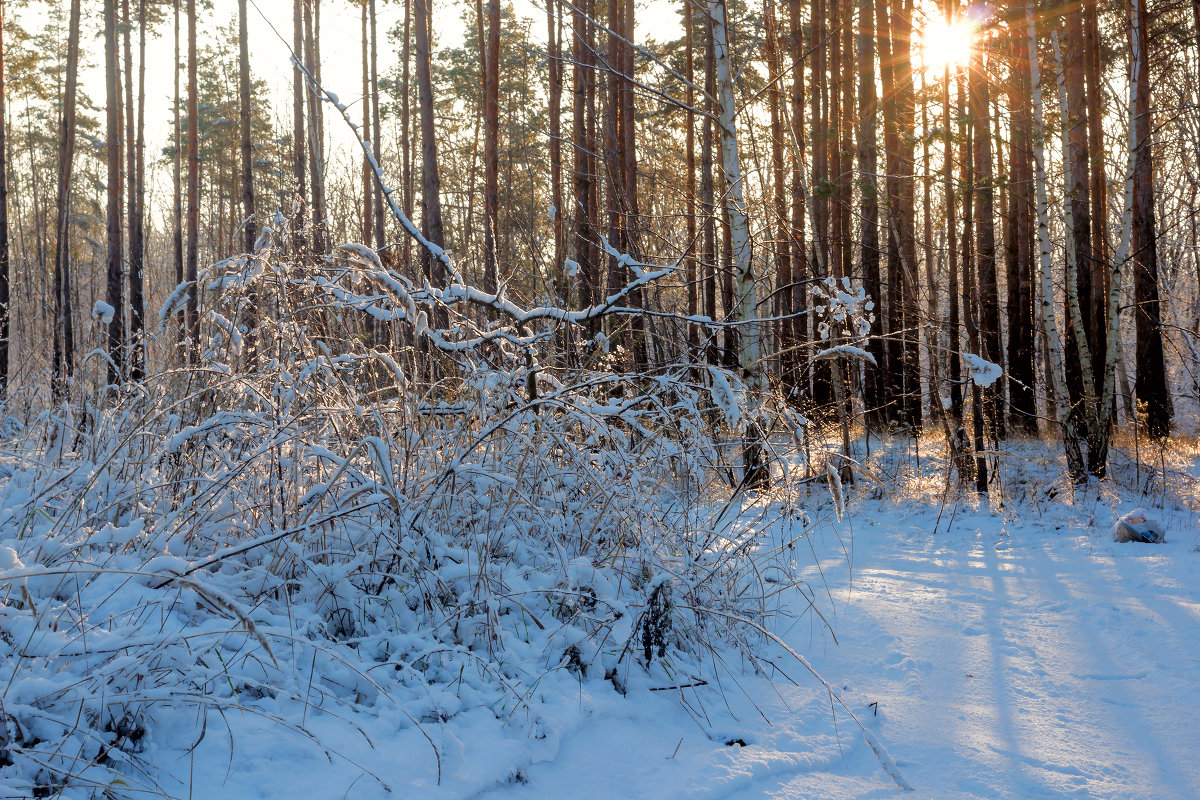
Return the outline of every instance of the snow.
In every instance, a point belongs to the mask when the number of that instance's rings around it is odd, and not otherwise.
[[[1002,376],[1003,371],[1000,366],[977,355],[965,352],[961,355],[975,383],[982,388],[990,387]]]
[[[444,565],[427,574],[494,613],[524,618],[495,653],[469,645],[471,614],[448,619],[464,643],[433,639],[400,604],[384,614],[393,589],[380,589],[363,619],[339,609],[371,554],[355,539],[312,553],[298,536],[327,524],[311,514],[350,484],[357,507],[333,507],[337,519],[349,521],[373,496],[403,503],[398,451],[412,441],[370,435],[348,456],[313,447],[329,467],[295,504],[307,514],[290,529],[234,536],[226,548],[196,551],[164,521],[112,520],[75,538],[57,539],[63,509],[22,469],[8,469],[0,485],[0,578],[14,593],[0,612],[0,627],[22,652],[3,665],[4,711],[68,758],[100,752],[82,729],[65,737],[57,715],[92,714],[126,698],[168,693],[174,680],[194,688],[153,706],[145,743],[81,774],[91,781],[160,788],[170,796],[249,798],[331,797],[534,798],[694,797],[733,800],[821,798],[1188,798],[1200,796],[1200,730],[1188,723],[1200,709],[1200,551],[1195,512],[1164,496],[1120,498],[1122,483],[1090,488],[1071,498],[1041,445],[1013,452],[1024,473],[1006,475],[1004,506],[944,494],[944,464],[926,452],[921,470],[884,448],[871,468],[899,479],[843,485],[831,467],[789,514],[772,502],[741,502],[733,552],[783,553],[759,578],[773,587],[754,625],[692,662],[679,653],[646,665],[629,658],[610,672],[577,617],[548,605],[590,602],[593,615],[613,611],[612,640],[631,636],[639,612],[602,562],[563,553],[546,575],[521,569],[523,555],[493,574],[506,588],[489,595],[477,585],[479,553],[527,546],[504,520],[479,531],[475,544],[436,533],[423,537]],[[261,431],[262,420],[225,410],[202,424],[180,427],[159,444],[155,464],[219,443],[227,430]],[[478,455],[452,463],[457,497],[485,498],[515,484],[502,465]],[[296,587],[285,604],[239,596],[241,582],[270,579],[266,564],[296,558]],[[1170,535],[1155,546],[1113,543],[1112,523],[1152,515]],[[657,565],[643,574],[642,595],[668,586],[678,599],[704,583]],[[106,472],[62,469],[53,483],[115,490]],[[27,796],[29,781],[0,768],[0,796]],[[223,500],[198,512],[237,525],[238,512]],[[715,371],[710,378],[739,413],[729,376]],[[596,450],[591,470],[612,469],[614,453]],[[105,698],[75,693],[91,679],[106,687]],[[586,673],[568,663],[572,646],[581,650]],[[142,541],[152,557],[142,560],[126,551]],[[701,552],[699,575],[721,561]],[[414,539],[405,539],[408,558],[424,558]],[[649,512],[653,496],[636,500]]]
[[[109,304],[98,299],[93,306],[92,315],[93,319],[98,319],[101,323],[106,325],[111,323],[116,310]]]
[[[832,597],[838,645],[810,618],[797,620],[785,637],[840,689],[847,703],[885,743],[916,796],[976,800],[1079,797],[1184,799],[1200,796],[1200,732],[1189,722],[1200,709],[1200,691],[1193,680],[1200,663],[1200,587],[1194,513],[1178,514],[1179,542],[1153,547],[1114,544],[1106,531],[1086,523],[1094,508],[1052,507],[1040,517],[1027,507],[1007,514],[959,508],[951,525],[933,533],[939,507],[859,499],[852,517],[810,539],[820,563],[801,570],[799,577]],[[725,718],[709,728],[682,710],[669,711],[652,702],[609,720],[595,719],[561,748],[559,759],[526,772],[527,783],[483,794],[486,799],[522,800],[567,795],[584,798],[689,796],[727,800],[914,797],[889,780],[844,715],[833,718],[828,693],[798,669],[797,684],[749,676],[726,692],[735,720],[724,716],[719,694],[706,688],[686,692],[687,704]],[[723,737],[744,739],[748,746],[723,746]],[[786,659],[770,659],[788,670]]]

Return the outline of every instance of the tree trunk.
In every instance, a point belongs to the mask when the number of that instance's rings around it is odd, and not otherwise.
[[[410,67],[411,63],[412,21],[412,0],[405,0],[404,38],[401,54],[401,132],[402,180],[402,200],[404,213],[411,221],[414,213],[413,159],[412,150],[411,97]],[[415,270],[412,264],[410,237],[404,235],[402,248],[403,262],[407,275],[415,276]]]
[[[808,339],[807,333],[809,322],[808,316],[800,314],[805,307],[804,296],[808,269],[806,228],[807,214],[804,186],[805,132],[804,36],[800,2],[789,2],[790,42],[793,78],[791,96],[791,136],[795,149],[792,160],[791,219],[791,253],[793,261],[791,272],[791,283],[785,290],[790,317],[789,324],[792,340],[797,344]],[[800,358],[798,352],[787,353],[785,386],[793,398],[801,386]]]
[[[186,328],[189,341],[189,363],[195,365],[199,362],[200,345],[198,265],[200,188],[199,181],[199,117],[197,71],[197,30],[196,0],[187,0],[188,38],[187,116],[188,120],[187,195],[187,249],[185,271],[185,280],[190,284],[187,295]]]
[[[440,201],[440,178],[438,166],[431,69],[431,48],[432,0],[415,0],[416,62],[422,153],[422,233],[430,242],[439,247],[445,247]],[[446,283],[445,269],[442,262],[425,251],[423,255],[425,276],[437,287],[444,287]]]
[[[1043,97],[1033,0],[1027,0],[1026,11],[1028,64],[1029,63],[1033,108],[1032,155],[1036,195],[1039,254],[1040,314],[1048,352],[1047,371],[1050,377],[1052,400],[1056,419],[1061,428],[1069,475],[1076,486],[1088,481],[1075,419],[1070,409],[1063,360],[1063,347],[1055,315],[1052,278],[1052,264],[1044,149],[1046,132],[1043,120]]]
[[[569,286],[564,275],[565,242],[564,229],[564,213],[562,192],[561,113],[563,82],[563,67],[561,49],[561,29],[558,15],[561,11],[555,0],[546,0],[549,70],[548,85],[549,136],[548,143],[550,171],[553,237],[553,258],[551,266],[551,274],[556,285],[558,298],[565,306],[569,305]]]
[[[129,292],[130,316],[130,376],[135,381],[141,381],[145,375],[145,362],[146,356],[144,326],[145,308],[144,285],[145,235],[144,229],[145,201],[145,102],[146,0],[139,0],[138,9],[139,51],[138,68],[137,117],[131,168],[132,168],[129,230],[130,237]]]
[[[878,104],[876,93],[874,0],[859,0],[858,70],[859,74],[859,114],[858,163],[861,193],[861,255],[864,289],[874,302],[877,310],[870,323],[867,347],[875,361],[876,367],[867,366],[864,387],[864,403],[870,423],[881,426],[884,416],[880,413],[885,397],[882,368],[886,365],[883,339],[882,288],[880,270],[877,140],[876,123]]]
[[[174,270],[174,283],[177,287],[184,282],[183,211],[182,158],[182,122],[180,112],[180,82],[179,78],[181,57],[180,48],[180,0],[174,0],[174,50],[173,73],[174,92],[173,99],[173,161],[172,165],[173,187],[172,226],[172,246]],[[185,325],[179,325],[175,327],[177,345],[183,339]]]
[[[748,220],[746,216],[735,119],[735,106],[728,40],[726,29],[724,0],[710,0],[709,9],[713,24],[714,59],[716,65],[719,94],[722,166],[726,189],[725,204],[734,258],[740,326],[739,337],[739,362],[742,379],[756,400],[763,387],[756,295]],[[769,478],[757,423],[751,420],[748,424],[744,449],[744,485],[748,488],[766,488]]]
[[[784,139],[782,116],[783,108],[782,72],[777,19],[773,0],[766,0],[764,12],[766,31],[765,47],[769,81],[768,102],[771,125],[772,206],[776,233],[774,239],[776,286],[774,302],[774,315],[780,320],[775,323],[776,335],[776,351],[781,354],[795,345],[788,333],[790,308],[787,300],[792,281],[787,191],[783,151]],[[783,360],[781,355],[781,374]]]
[[[74,340],[72,319],[69,223],[70,198],[76,135],[76,116],[80,31],[81,0],[72,0],[70,9],[65,87],[63,98],[63,113],[59,139],[58,177],[56,208],[56,231],[54,281],[54,377],[52,383],[52,399],[56,405],[66,400],[70,382],[74,373]]]
[[[372,127],[371,134],[372,146],[378,163],[382,163],[383,155],[382,150],[380,102],[379,95],[377,30],[376,0],[368,0],[370,37],[370,96]],[[373,180],[372,185],[374,200],[373,218],[375,226],[375,248],[382,249],[386,244],[386,220],[382,188]],[[406,80],[403,91],[407,92]]]
[[[981,43],[973,49],[971,69],[969,73],[971,113],[973,125],[973,146],[974,178],[973,193],[975,232],[975,270],[979,302],[979,346],[983,349],[974,351],[992,363],[1003,364],[1000,333],[998,288],[995,252],[994,210],[990,90]],[[999,438],[1003,438],[1003,428],[999,413],[998,390],[1001,385],[997,382],[988,387],[980,387],[984,406],[975,410],[991,420]]]
[[[326,211],[325,170],[323,147],[322,103],[312,90],[306,92],[309,113],[308,136],[309,169],[311,174],[311,185],[313,236],[313,248],[318,255],[328,252],[328,220]],[[318,33],[314,25],[313,0],[303,0],[304,46],[303,56],[308,73],[318,82],[320,81],[320,64],[317,47]]]
[[[1006,240],[1008,351],[1007,379],[1010,402],[1009,422],[1027,435],[1037,435],[1037,408],[1035,390],[1034,332],[1032,222],[1033,203],[1028,190],[1032,183],[1030,147],[1030,109],[1028,60],[1021,51],[1021,39],[1014,29],[1010,35],[1013,74],[1008,93],[1011,123],[1008,194],[1009,218]]]
[[[377,153],[377,142],[373,140],[371,120],[371,86],[368,6],[364,3],[361,9],[361,51],[362,81],[362,125],[363,137],[371,140],[371,151]],[[362,218],[361,241],[365,244],[371,243],[374,230],[374,170],[371,164],[371,156],[364,152],[362,168]]]
[[[1160,318],[1156,229],[1154,198],[1147,11],[1144,0],[1129,0],[1131,60],[1135,66],[1131,78],[1137,85],[1136,103],[1133,112],[1135,165],[1131,222],[1136,311],[1137,363],[1135,391],[1138,402],[1146,404],[1146,429],[1152,438],[1165,438],[1170,432],[1171,416]]]
[[[0,0],[0,402],[7,400],[9,377],[10,323],[10,270],[7,172],[8,166],[5,70],[6,60],[4,35],[7,22],[7,6],[4,0]]]
[[[303,0],[293,0],[293,56],[295,63],[293,70],[293,165],[294,194],[292,225],[293,248],[297,251],[305,250],[303,231],[307,214],[307,187],[306,174],[307,146],[305,138],[305,84],[301,65],[304,60],[305,48]]]
[[[108,382],[115,385],[125,376],[123,262],[124,249],[122,194],[124,176],[122,164],[122,114],[117,10],[115,0],[105,0],[104,11],[106,96],[106,158],[107,192],[106,225],[106,301],[113,311],[107,327]]]
[[[485,41],[480,42],[483,66],[484,174],[485,213],[484,290],[492,292],[498,291],[500,281],[497,248],[499,230],[499,154],[499,110],[500,0],[487,0],[486,5],[487,28]]]
[[[716,84],[716,72],[712,18],[709,14],[704,14],[705,50],[705,91],[709,99],[706,103],[708,114],[703,121],[701,148],[700,205],[703,216],[702,247],[704,315],[714,322],[717,318],[717,247],[714,166],[715,108]],[[706,349],[706,358],[709,364],[718,363],[719,355],[715,332],[710,330],[708,334],[708,345]]]

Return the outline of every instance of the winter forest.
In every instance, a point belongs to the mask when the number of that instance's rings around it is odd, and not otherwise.
[[[885,798],[1193,798],[1199,795],[1200,487],[1200,0],[432,0],[0,0],[0,798]]]

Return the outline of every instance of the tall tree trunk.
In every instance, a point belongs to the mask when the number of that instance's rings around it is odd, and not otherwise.
[[[898,202],[896,207],[899,237],[899,261],[901,285],[902,324],[906,332],[903,337],[903,398],[904,420],[909,425],[919,429],[922,423],[919,338],[915,331],[919,316],[919,283],[916,272],[915,191],[915,104],[911,57],[911,39],[913,0],[892,0],[892,28],[891,32],[894,79],[896,87],[896,113],[899,138],[897,162],[898,172]]]
[[[1085,0],[1083,4],[1085,46],[1085,70],[1087,86],[1088,139],[1091,158],[1091,184],[1090,188],[1093,262],[1096,270],[1093,276],[1093,292],[1091,301],[1098,311],[1106,301],[1105,295],[1106,277],[1104,265],[1109,262],[1111,255],[1108,242],[1108,193],[1104,153],[1103,120],[1104,100],[1103,93],[1100,32],[1098,23],[1097,0]],[[1093,347],[1098,349],[1097,363],[1102,362],[1106,348],[1106,322],[1100,312],[1093,316],[1098,326],[1092,331]]]
[[[414,202],[412,139],[410,67],[411,63],[412,21],[412,0],[405,0],[404,38],[401,53],[401,135],[402,179],[402,200],[404,213],[411,221],[414,211]],[[403,265],[408,275],[415,275],[415,270],[412,264],[412,245],[408,236],[403,236]]]
[[[878,311],[871,319],[867,347],[877,366],[867,368],[864,386],[864,402],[870,422],[877,425],[884,421],[880,411],[884,403],[883,368],[885,363],[880,265],[876,119],[878,111],[876,91],[874,0],[859,0],[859,27],[858,50],[859,92],[858,166],[861,192],[861,246],[862,276],[866,293],[872,298]]]
[[[741,376],[748,389],[756,395],[764,388],[760,358],[759,334],[756,293],[748,221],[746,216],[735,119],[735,106],[727,31],[724,0],[710,0],[709,9],[713,24],[714,55],[719,91],[722,167],[726,187],[725,210],[729,226],[736,273],[740,329],[738,340]],[[766,487],[769,478],[762,447],[761,435],[754,422],[749,422],[744,447],[744,483],[749,489]]]
[[[377,153],[377,143],[374,139],[371,121],[371,86],[368,6],[364,3],[361,9],[361,55],[362,77],[362,128],[364,138],[371,139],[371,151]],[[372,240],[374,229],[374,172],[369,154],[364,152],[362,168],[362,222],[361,239],[364,244],[369,244]]]
[[[959,269],[957,230],[952,117],[950,94],[950,69],[948,65],[944,68],[942,84],[943,112],[943,175],[948,253],[948,350],[950,398],[950,412],[956,422],[961,424],[964,412],[961,382],[961,361],[959,354],[961,343]]]
[[[184,280],[182,150],[183,145],[180,106],[181,95],[179,74],[181,57],[180,42],[180,12],[181,0],[174,0],[174,7],[173,116],[173,154],[172,167],[173,189],[172,224],[172,247],[174,271],[174,285],[179,286]],[[175,328],[177,345],[183,339],[185,325],[179,325]]]
[[[1043,95],[1034,10],[1034,0],[1027,0],[1026,9],[1027,46],[1033,110],[1032,153],[1037,210],[1037,227],[1039,251],[1040,315],[1047,346],[1047,368],[1056,420],[1061,428],[1069,475],[1076,485],[1087,482],[1087,474],[1082,454],[1076,420],[1070,409],[1063,359],[1063,347],[1056,320],[1053,292],[1051,247],[1048,218],[1048,199],[1044,147],[1046,133],[1043,118]]]
[[[995,251],[994,208],[990,91],[982,41],[973,50],[969,74],[971,114],[973,126],[973,148],[974,178],[973,193],[975,232],[975,271],[979,301],[979,344],[982,350],[974,351],[993,363],[1003,364],[1000,333],[998,287]],[[997,382],[988,387],[980,387],[984,406],[976,410],[991,421],[999,438],[1003,438],[1003,427],[999,412],[998,390],[1001,385]]]
[[[125,159],[123,168],[126,194],[126,213],[128,245],[129,323],[126,367],[132,379],[141,378],[134,346],[137,335],[135,324],[140,327],[140,316],[133,307],[134,262],[134,247],[137,223],[136,144],[134,95],[133,91],[134,75],[132,52],[132,23],[129,0],[121,0],[121,28],[124,58],[123,66],[125,127],[124,131]],[[124,308],[119,308],[117,314],[125,314]]]
[[[63,112],[59,140],[58,178],[56,208],[56,233],[54,279],[54,375],[52,383],[52,398],[55,404],[65,401],[74,370],[74,340],[72,318],[69,227],[70,198],[76,135],[76,110],[80,32],[81,0],[72,0],[70,9],[65,87],[63,97]]]
[[[639,216],[638,167],[636,137],[636,115],[633,86],[635,63],[634,45],[636,24],[634,0],[624,0],[623,29],[626,42],[622,43],[621,113],[623,194],[624,198],[623,234],[626,252],[638,259],[639,255]],[[648,355],[645,316],[638,315],[631,318],[631,326],[634,366],[640,371],[648,365]],[[642,288],[635,288],[628,294],[628,303],[633,308],[644,308],[644,297]]]
[[[383,156],[382,150],[380,101],[379,92],[376,0],[368,0],[370,45],[370,96],[372,127],[371,134],[372,146],[377,162],[382,162]],[[386,244],[386,222],[383,193],[377,182],[372,181],[374,199],[373,218],[375,226],[375,248],[382,249]],[[407,92],[407,81],[403,90]]]
[[[10,271],[8,197],[9,192],[7,179],[8,165],[5,69],[6,59],[4,34],[7,22],[7,4],[0,0],[0,403],[7,399],[9,379],[10,321]]]
[[[564,306],[569,305],[569,286],[564,277],[565,240],[564,233],[564,213],[562,192],[561,111],[563,84],[563,66],[561,50],[561,31],[560,18],[561,8],[555,0],[546,0],[549,69],[548,84],[549,135],[548,144],[550,166],[551,202],[553,209],[553,258],[551,266],[551,274],[558,288],[556,294]]]
[[[592,27],[588,19],[591,13],[591,0],[580,0],[581,5],[573,7],[572,25],[573,29],[573,179],[575,260],[579,268],[579,302],[584,308],[592,305],[599,300],[599,267],[593,256],[592,240],[594,235],[594,208],[593,204],[596,161],[591,133],[593,114],[592,100],[595,75],[591,68],[594,55],[592,45]],[[598,328],[598,321],[593,320],[588,323],[589,335],[594,335]]]
[[[500,0],[486,0],[486,41],[480,41],[483,58],[484,181],[485,209],[484,287],[486,291],[496,292],[500,282],[497,246],[499,231],[499,104],[500,12]]]
[[[315,253],[322,254],[328,251],[328,221],[326,207],[325,176],[322,103],[313,91],[306,91],[309,112],[308,139],[309,168],[311,175],[311,185],[313,236],[313,245]],[[308,73],[319,83],[320,79],[320,66],[318,44],[319,33],[314,25],[313,0],[303,0],[304,44],[303,56]]]
[[[903,420],[904,373],[903,308],[903,286],[900,245],[901,237],[899,208],[901,200],[899,152],[900,144],[897,66],[899,48],[895,44],[891,16],[891,0],[878,0],[875,7],[883,93],[881,105],[883,110],[887,208],[886,285],[884,291],[886,303],[885,309],[887,342],[881,367],[885,377],[886,419],[894,422]]]
[[[778,27],[774,0],[766,0],[764,12],[766,32],[765,46],[769,80],[768,101],[771,124],[772,210],[775,226],[774,249],[776,281],[774,312],[779,321],[775,323],[776,333],[776,351],[781,354],[795,345],[788,334],[790,306],[788,299],[792,279],[787,191],[783,151],[784,137],[782,116],[783,110],[783,89]],[[784,359],[781,355],[781,372]]]
[[[792,237],[791,250],[793,261],[791,272],[791,284],[786,291],[789,313],[793,315],[789,321],[792,338],[798,343],[809,339],[807,332],[810,320],[807,315],[802,315],[808,268],[807,239],[806,235],[807,213],[804,186],[805,137],[804,31],[800,2],[789,2],[790,42],[793,78],[791,94],[791,136],[795,149],[792,160],[791,233]],[[800,388],[799,353],[789,353],[787,360],[789,377],[785,385],[793,396]]]
[[[1028,60],[1022,52],[1021,37],[1015,29],[1010,34],[1013,73],[1008,93],[1011,122],[1008,193],[1009,217],[1006,241],[1008,351],[1007,376],[1010,405],[1009,421],[1022,432],[1031,435],[1037,435],[1037,409],[1035,391],[1034,337],[1032,220],[1033,204],[1029,191],[1032,184],[1030,145],[1030,97]]]
[[[1068,343],[1068,387],[1072,393],[1072,404],[1082,409],[1090,433],[1094,420],[1092,410],[1096,398],[1093,341],[1089,334],[1093,331],[1093,318],[1101,311],[1090,306],[1094,273],[1091,244],[1090,159],[1085,79],[1085,59],[1086,43],[1081,14],[1067,12],[1065,16],[1065,52],[1061,52],[1061,77],[1065,98],[1066,127],[1063,157],[1067,180],[1065,189],[1068,224],[1068,285],[1070,329],[1075,335]],[[1070,362],[1077,357],[1080,369],[1072,369]]]
[[[704,14],[705,57],[705,92],[709,98],[706,102],[707,114],[702,124],[700,192],[700,204],[703,217],[702,244],[704,315],[714,322],[717,318],[717,249],[714,162],[715,115],[716,73],[712,16]],[[708,363],[717,363],[719,356],[715,332],[710,331],[706,356]]]
[[[1130,0],[1130,46],[1137,91],[1134,113],[1135,161],[1132,212],[1131,216],[1133,263],[1135,278],[1137,361],[1135,392],[1138,402],[1146,404],[1146,429],[1152,438],[1163,438],[1169,435],[1172,416],[1167,382],[1160,317],[1154,187],[1147,14],[1144,0]]]
[[[305,84],[301,65],[305,59],[305,48],[303,0],[293,0],[293,56],[295,63],[293,70],[293,167],[294,193],[292,227],[293,248],[298,251],[305,249],[303,231],[307,215],[307,183],[306,179],[307,145],[305,138]]]
[[[116,385],[125,375],[125,351],[123,265],[124,248],[122,194],[124,176],[122,162],[122,119],[118,24],[115,0],[104,0],[105,65],[106,85],[106,147],[107,191],[106,226],[106,301],[113,311],[107,327],[107,351],[110,361],[108,369],[108,382]]]
[[[200,352],[200,343],[198,265],[200,184],[199,179],[199,109],[197,73],[197,28],[196,0],[187,0],[188,38],[187,92],[188,144],[187,169],[187,249],[185,271],[185,279],[190,285],[188,290],[186,312],[186,327],[189,344],[189,364],[198,364]]]
[[[438,166],[431,69],[431,48],[432,0],[415,0],[416,62],[422,153],[422,234],[433,244],[443,248],[445,243],[440,202],[440,178]],[[435,259],[427,252],[423,255],[425,273],[435,286],[443,288],[446,284],[445,268],[440,259]]]
[[[132,133],[135,143],[131,162],[132,171],[129,231],[130,235],[129,284],[131,361],[130,374],[133,381],[140,381],[144,378],[146,353],[144,335],[145,302],[144,287],[145,235],[144,229],[145,199],[145,102],[146,0],[138,0],[138,19],[139,43],[137,109],[136,130]]]

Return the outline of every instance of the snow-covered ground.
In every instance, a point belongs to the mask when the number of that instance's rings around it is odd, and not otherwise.
[[[1200,798],[1200,555],[1194,514],[1170,514],[1167,544],[1114,544],[1108,531],[1109,506],[1024,508],[1010,513],[945,508],[936,534],[937,507],[861,501],[838,530],[813,537],[820,564],[804,571],[809,584],[832,594],[838,645],[808,616],[784,637],[839,689],[848,706],[879,735],[917,796],[939,798]],[[482,795],[489,798],[583,797],[836,798],[911,797],[887,777],[844,712],[834,715],[828,693],[796,664],[779,654],[771,660],[795,678],[797,685],[754,678],[740,682],[757,709],[733,685],[724,686],[728,708],[709,687],[684,694],[690,706],[707,706],[700,723],[660,705],[629,701],[618,715],[600,715],[564,743],[554,761],[529,769],[526,782]]]
[[[837,634],[836,644],[815,614],[804,614],[780,635],[805,656],[885,746],[917,796],[940,798],[1194,798],[1200,796],[1200,560],[1193,514],[1168,514],[1168,541],[1163,545],[1114,544],[1108,529],[1114,511],[1108,504],[1023,506],[1008,512],[858,499],[846,521],[814,528],[807,566],[799,569]],[[625,698],[600,681],[577,682],[563,672],[546,679],[546,692],[560,694],[561,716],[544,720],[544,738],[527,739],[520,724],[507,732],[485,717],[460,716],[442,730],[438,742],[445,758],[442,786],[433,785],[428,747],[386,719],[358,734],[338,720],[320,720],[312,735],[337,745],[402,797],[480,797],[498,800],[545,798],[911,798],[885,774],[860,732],[819,683],[778,647],[766,646],[766,659],[780,671],[756,676],[748,662],[726,664],[743,672],[703,686],[646,693],[646,686],[670,683],[643,677]],[[340,796],[382,796],[381,784],[347,761],[331,760],[268,721],[232,720],[237,746],[232,758],[226,732],[212,729],[192,764],[193,796],[259,797]]]
[[[490,661],[410,633],[389,635],[412,652],[403,664],[366,646],[313,635],[310,612],[298,605],[241,607],[198,585],[175,597],[117,559],[76,598],[59,577],[94,574],[54,568],[29,579],[23,603],[2,606],[12,656],[4,704],[9,737],[22,736],[24,764],[92,758],[103,735],[45,711],[97,670],[135,681],[127,691],[146,712],[144,739],[82,775],[61,796],[86,798],[107,787],[120,796],[145,793],[194,798],[597,798],[1041,798],[1200,798],[1200,532],[1194,507],[1194,455],[1175,464],[1170,490],[1151,479],[1147,497],[1120,488],[1134,483],[1123,464],[1117,482],[1070,497],[1041,446],[1021,455],[1026,466],[1007,470],[994,506],[946,490],[940,464],[925,457],[920,471],[904,457],[869,463],[870,478],[849,491],[841,520],[829,488],[815,482],[789,522],[769,525],[759,544],[768,551],[794,539],[790,565],[763,561],[761,615],[779,641],[759,637],[748,650],[716,643],[702,659],[624,659],[614,680],[595,658],[586,674],[559,660],[564,627],[535,606],[546,632],[510,633]],[[1110,527],[1116,517],[1141,504],[1166,524],[1165,544],[1113,543]],[[10,517],[3,575],[15,587],[35,573],[16,558],[56,564],[30,542]],[[64,621],[73,607],[93,608],[86,647]],[[29,767],[6,784],[0,774],[0,798],[30,796]],[[97,551],[138,533],[106,528],[88,541]],[[200,614],[203,602],[236,611],[238,626]],[[111,621],[126,616],[150,637],[130,642]],[[210,587],[241,578],[242,567],[208,577]],[[171,669],[199,676],[185,689]],[[97,698],[99,708],[117,707],[112,696]]]

